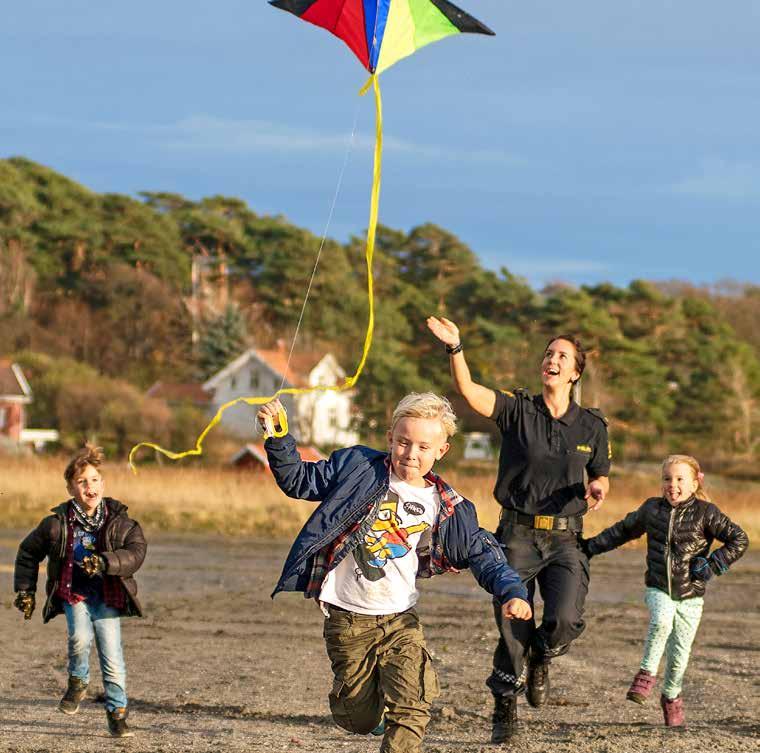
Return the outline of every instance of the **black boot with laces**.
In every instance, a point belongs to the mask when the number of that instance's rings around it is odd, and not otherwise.
[[[544,659],[535,660],[531,659],[528,667],[527,690],[527,699],[529,704],[534,707],[539,707],[544,705],[548,700],[550,691],[549,670],[549,662]]]
[[[491,742],[495,744],[499,744],[507,742],[515,737],[517,733],[517,696],[494,696],[494,710],[492,719],[493,725]]]

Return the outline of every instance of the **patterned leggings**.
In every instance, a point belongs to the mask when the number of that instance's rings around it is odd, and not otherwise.
[[[681,694],[683,677],[688,663],[692,644],[700,622],[704,601],[701,596],[678,601],[672,599],[664,592],[652,587],[646,589],[645,600],[650,613],[650,620],[641,667],[652,674],[656,674],[663,652],[667,655],[662,693],[667,699],[674,699]]]

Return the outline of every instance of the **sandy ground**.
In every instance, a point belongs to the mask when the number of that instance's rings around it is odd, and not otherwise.
[[[154,537],[139,579],[146,618],[123,620],[134,738],[117,742],[108,737],[103,708],[94,698],[102,686],[94,654],[90,696],[76,716],[65,716],[55,709],[66,682],[66,626],[62,616],[43,626],[38,612],[27,624],[12,606],[12,564],[21,531],[0,531],[0,636],[0,750],[4,753],[86,753],[116,748],[134,751],[317,751],[378,751],[379,739],[351,736],[332,725],[327,702],[330,673],[321,638],[322,614],[299,595],[285,594],[273,601],[268,598],[286,552],[286,545],[203,537]],[[641,707],[623,699],[639,660],[646,627],[642,551],[624,550],[593,560],[587,629],[570,653],[552,665],[552,696],[548,706],[536,711],[520,699],[521,737],[511,748],[526,753],[594,751],[617,753],[689,751],[696,753],[760,751],[760,611],[760,557],[751,552],[724,578],[711,584],[685,685],[687,728],[665,729],[657,700]],[[425,581],[419,609],[443,687],[425,740],[428,753],[496,750],[489,743],[491,701],[485,685],[496,637],[489,600],[467,572]]]

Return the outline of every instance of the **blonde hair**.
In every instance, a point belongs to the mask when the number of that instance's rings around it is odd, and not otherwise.
[[[457,428],[456,424],[457,418],[450,403],[446,398],[430,392],[418,393],[413,392],[405,396],[397,405],[393,412],[390,429],[392,433],[399,420],[408,417],[412,418],[439,419],[447,439],[456,433]]]
[[[675,454],[667,456],[662,464],[662,471],[664,472],[666,467],[678,463],[686,465],[691,469],[694,479],[697,483],[697,488],[695,492],[695,497],[707,501],[710,499],[703,485],[704,475],[697,460],[693,456]]]
[[[80,472],[89,465],[99,471],[100,467],[105,460],[105,456],[101,447],[97,447],[87,442],[84,447],[79,450],[69,462],[64,472],[64,478],[67,484],[71,482],[76,474]]]

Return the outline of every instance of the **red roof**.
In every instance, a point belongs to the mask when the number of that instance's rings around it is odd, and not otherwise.
[[[257,443],[247,443],[236,453],[231,460],[232,465],[239,465],[245,458],[252,457],[268,468],[268,464],[263,442]],[[298,451],[302,460],[308,462],[314,462],[325,459],[325,456],[315,448],[311,446],[299,446]]]
[[[24,389],[12,367],[13,365],[8,359],[0,359],[0,396],[11,397],[26,397],[27,395]]]
[[[205,404],[210,402],[210,395],[202,389],[202,385],[195,383],[167,383],[158,381],[147,390],[146,395],[153,398],[166,400],[168,402],[192,402],[198,404]]]
[[[308,375],[321,359],[323,354],[303,352],[294,352],[288,366],[288,359],[289,351],[284,345],[275,349],[255,349],[256,356],[265,363],[276,373],[281,376],[285,374],[287,378],[295,387],[308,387]]]

